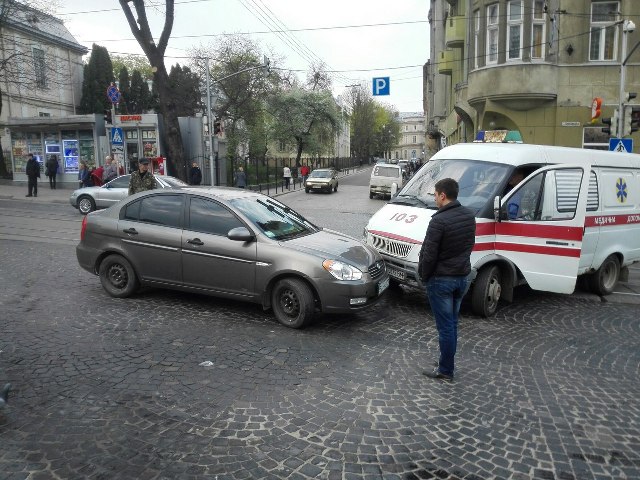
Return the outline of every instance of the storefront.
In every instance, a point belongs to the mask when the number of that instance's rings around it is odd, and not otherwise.
[[[33,154],[35,159],[41,164],[41,171],[44,172],[44,163],[54,155],[58,161],[58,181],[67,184],[77,185],[79,166],[81,162],[86,163],[89,169],[94,168],[98,165],[106,146],[104,120],[102,115],[90,115],[78,115],[61,118],[42,117],[36,118],[9,118],[7,124],[10,130],[11,142],[11,157],[14,181],[27,181],[25,170],[29,152]]]
[[[157,114],[138,114],[134,115],[115,115],[114,125],[107,125],[109,135],[111,151],[118,162],[126,166],[130,172],[138,169],[138,159],[147,158],[153,162],[154,172],[166,175],[166,169],[160,158],[164,156],[164,147],[160,141],[162,128],[160,118]],[[123,136],[123,146],[112,143],[113,137],[111,130],[115,127],[121,128]]]

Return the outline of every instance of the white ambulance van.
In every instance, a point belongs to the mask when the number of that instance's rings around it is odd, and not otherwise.
[[[573,293],[578,275],[583,275],[590,289],[601,296],[611,293],[618,281],[628,279],[628,265],[640,261],[640,155],[583,149],[521,144],[469,143],[450,146],[440,151],[423,166],[397,195],[371,218],[365,230],[365,241],[379,251],[385,260],[392,283],[422,287],[418,272],[418,257],[430,218],[437,209],[434,198],[434,185],[440,179],[449,177],[458,181],[460,188],[458,200],[476,213],[476,242],[471,258],[473,281],[470,292],[473,313],[486,317],[494,314],[500,300],[512,302],[514,287],[525,284],[536,290],[564,293]],[[509,188],[511,178],[524,178],[516,186]]]

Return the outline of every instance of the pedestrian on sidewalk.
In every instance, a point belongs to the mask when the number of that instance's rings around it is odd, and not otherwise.
[[[236,187],[241,188],[246,188],[246,174],[242,166],[240,166],[236,174]]]
[[[59,166],[58,160],[56,155],[51,155],[46,163],[46,175],[48,176],[50,185],[50,189],[56,189],[56,181],[57,173]]]
[[[468,276],[471,272],[470,255],[475,243],[475,216],[473,212],[460,204],[457,198],[459,191],[459,184],[449,177],[438,181],[435,185],[435,200],[438,210],[431,218],[419,256],[419,275],[424,285],[438,332],[440,355],[437,367],[433,370],[422,371],[423,375],[436,379],[451,381],[454,376],[454,361],[457,348],[457,333],[460,305],[469,285]]]
[[[190,170],[190,184],[193,185],[200,185],[202,180],[202,173],[200,168],[197,162],[195,161],[194,161]]]
[[[26,165],[25,170],[28,180],[28,193],[25,197],[37,197],[37,182],[40,177],[40,166],[39,162],[35,159],[32,153],[28,153],[28,159]]]
[[[309,166],[305,164],[303,164],[300,169],[300,173],[302,178],[302,181],[303,185],[306,185],[306,182],[310,172]]]
[[[288,190],[290,188],[291,172],[290,168],[288,166],[284,166],[283,171],[283,177],[285,182],[285,186]]]
[[[104,169],[102,173],[102,178],[101,180],[103,184],[108,182],[114,179],[118,176],[117,164],[113,161],[113,157],[109,155],[105,157],[105,164]]]
[[[81,161],[79,167],[78,180],[80,188],[85,187],[91,186],[91,176],[86,162]]]

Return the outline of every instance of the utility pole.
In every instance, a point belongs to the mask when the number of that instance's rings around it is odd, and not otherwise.
[[[207,102],[207,127],[208,147],[208,151],[212,186],[218,184],[215,182],[217,170],[217,160],[214,164],[214,151],[212,131],[214,122],[211,117],[212,113],[211,104],[210,81],[209,59],[207,56],[206,61],[206,75],[205,73],[206,80]]]
[[[627,40],[628,34],[634,31],[636,26],[633,21],[624,19],[622,22],[622,41],[621,54],[620,75],[619,98],[618,118],[617,125],[617,131],[615,134],[617,138],[624,138],[624,130],[625,110],[624,106],[627,100],[625,90],[626,75],[627,47]]]

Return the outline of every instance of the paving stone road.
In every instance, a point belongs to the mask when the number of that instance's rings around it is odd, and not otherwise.
[[[9,379],[15,386],[7,408],[0,411],[0,479],[259,479],[263,478],[320,479],[640,479],[640,324],[637,305],[602,302],[596,297],[551,295],[522,290],[517,303],[502,309],[491,319],[479,319],[463,310],[456,381],[451,384],[435,382],[419,374],[437,355],[436,331],[424,298],[416,292],[390,293],[372,310],[356,315],[322,317],[304,331],[291,330],[279,325],[271,314],[253,305],[151,289],[127,300],[112,299],[103,292],[98,279],[77,267],[74,246],[2,240],[0,260],[1,279],[0,385]]]

